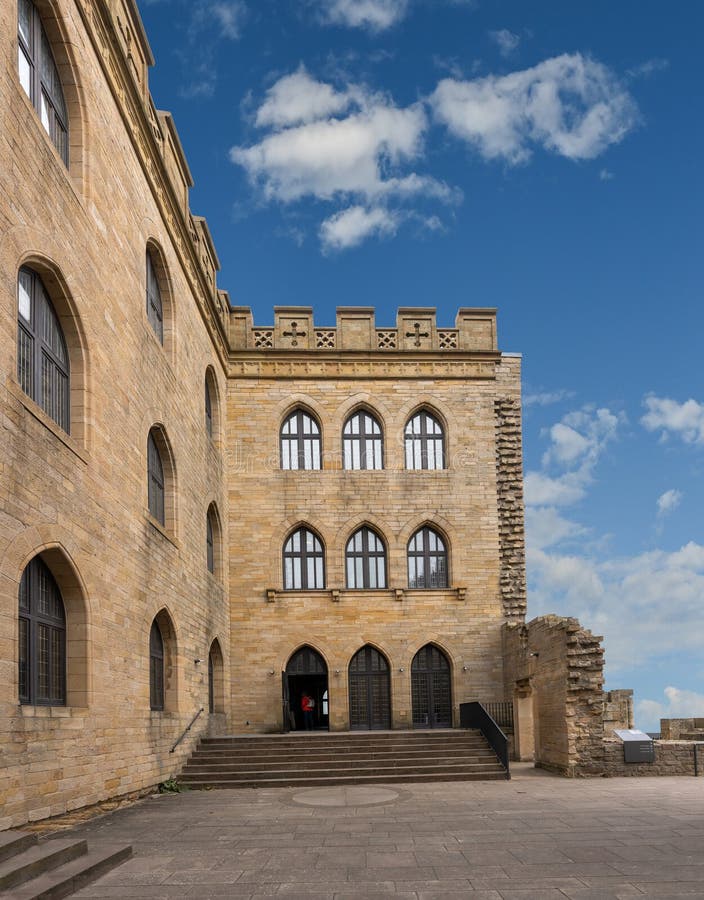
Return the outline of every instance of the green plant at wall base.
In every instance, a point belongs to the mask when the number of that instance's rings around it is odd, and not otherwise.
[[[181,793],[185,788],[178,782],[176,778],[170,778],[159,784],[158,789],[159,793],[163,794],[170,793]]]

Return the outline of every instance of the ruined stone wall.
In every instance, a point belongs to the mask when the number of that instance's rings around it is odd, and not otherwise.
[[[679,776],[686,775],[693,776],[695,772],[694,747],[692,743],[672,741],[654,741],[655,759],[654,763],[625,763],[623,755],[623,743],[611,741],[603,744],[601,759],[595,761],[590,765],[584,765],[577,774],[615,776]],[[704,776],[704,744],[698,750],[698,767],[699,777]]]
[[[700,718],[682,718],[676,719],[660,719],[660,735],[662,740],[694,739],[701,740],[704,738],[704,719]]]
[[[625,730],[634,728],[633,697],[633,690],[620,689],[604,692],[604,736],[607,740],[613,737],[613,733],[616,729]]]

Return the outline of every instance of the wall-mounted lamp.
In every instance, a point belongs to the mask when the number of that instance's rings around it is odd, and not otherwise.
[[[273,676],[275,674],[275,670],[271,669],[273,670],[269,670],[268,674],[269,676]]]
[[[335,675],[338,676],[341,674],[341,670],[339,669],[335,669],[334,672]]]
[[[405,671],[404,668],[405,667],[400,667],[399,670],[400,673],[403,673]]]
[[[197,659],[194,659],[194,664],[198,665],[199,664],[203,661],[199,658],[195,658]]]
[[[537,652],[531,652],[527,655],[530,657],[538,658],[540,654]]]
[[[466,672],[470,670],[470,667],[467,665],[463,665],[463,671]]]

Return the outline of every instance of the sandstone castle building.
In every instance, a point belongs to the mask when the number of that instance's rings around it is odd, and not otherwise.
[[[314,696],[316,727],[334,730],[457,726],[460,702],[510,700],[527,715],[516,746],[565,768],[581,736],[565,732],[566,708],[582,701],[568,675],[576,657],[600,691],[600,647],[573,623],[541,621],[533,642],[526,626],[521,455],[520,358],[499,351],[494,309],[461,309],[450,328],[429,308],[399,308],[395,328],[378,328],[371,308],[339,308],[334,322],[317,323],[307,307],[276,307],[271,327],[263,327],[216,286],[218,259],[206,222],[188,209],[190,174],[171,115],[155,109],[147,86],[151,53],[134,0],[0,0],[0,829],[150,787],[177,772],[200,734],[255,733],[300,727],[300,696]],[[536,640],[555,667],[536,672]]]

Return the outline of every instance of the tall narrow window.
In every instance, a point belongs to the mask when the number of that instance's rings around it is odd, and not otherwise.
[[[346,549],[346,584],[349,589],[381,589],[386,587],[386,554],[384,545],[380,537],[373,531],[365,526],[356,531],[348,541]]]
[[[413,470],[436,470],[445,468],[444,433],[441,425],[437,418],[425,410],[421,410],[412,417],[408,422],[405,429],[405,452],[406,468]]]
[[[321,440],[320,427],[315,419],[309,413],[299,408],[291,414],[282,425],[280,436],[281,452],[281,468],[287,470],[321,470]]]
[[[426,526],[415,533],[408,544],[408,585],[410,589],[427,588],[444,588],[448,587],[447,552],[444,541],[436,531]]]
[[[285,590],[308,590],[325,588],[324,553],[320,539],[306,527],[301,527],[292,533],[284,545],[283,558],[283,577]]]
[[[24,392],[40,405],[49,416],[65,431],[69,432],[69,360],[65,339],[55,312],[39,275],[32,269],[24,267],[19,270],[18,281],[18,343],[17,362],[18,380]]]
[[[207,377],[206,376],[205,383],[205,426],[208,437],[213,438],[213,413],[211,392]]]
[[[383,442],[381,426],[375,417],[361,409],[348,418],[343,429],[343,465],[345,470],[379,470],[383,468]]]
[[[21,704],[48,705],[66,705],[66,631],[64,607],[60,592],[52,575],[40,558],[35,557],[25,569],[21,580],[19,594],[19,698]]]
[[[147,250],[146,257],[146,308],[148,319],[161,344],[163,344],[164,340],[163,329],[163,307],[161,293],[158,281],[155,264],[151,253]]]
[[[147,454],[148,458],[148,505],[150,514],[163,526],[165,525],[165,492],[164,471],[161,456],[152,430],[148,438]]]
[[[150,709],[155,710],[164,710],[164,644],[160,628],[155,618],[152,624],[150,634]]]
[[[58,151],[66,165],[68,165],[68,118],[66,105],[58,72],[48,40],[37,9],[31,0],[18,0],[18,69],[20,82],[40,118],[42,124]]]
[[[208,513],[206,519],[206,547],[207,569],[211,574],[215,574],[215,553],[214,538],[213,515],[212,511],[208,509]]]

